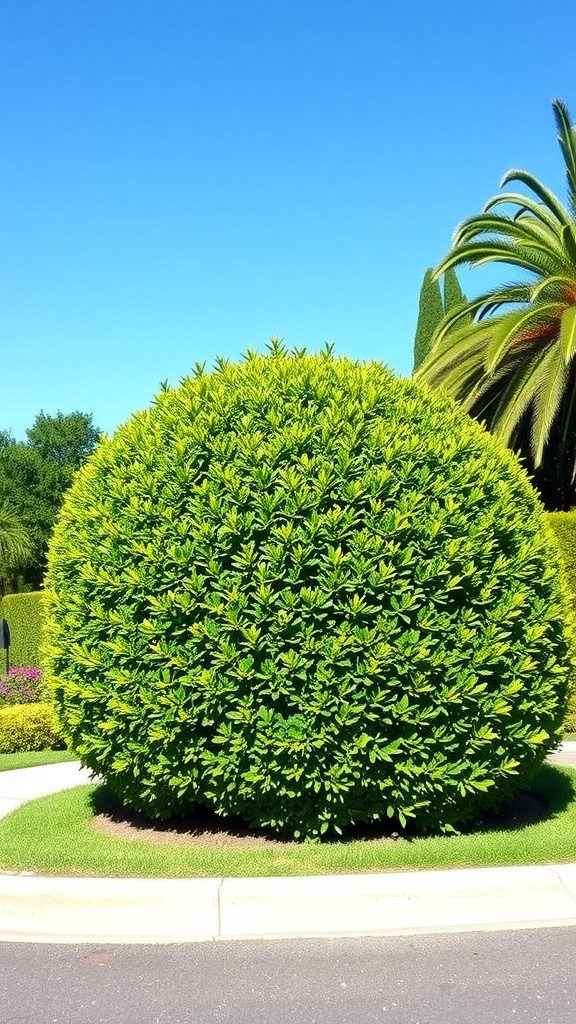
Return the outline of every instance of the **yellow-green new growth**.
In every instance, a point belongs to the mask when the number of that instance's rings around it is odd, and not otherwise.
[[[532,774],[560,733],[565,706],[568,650],[557,561],[533,491],[514,457],[445,397],[394,376],[379,363],[359,364],[332,354],[289,353],[276,341],[268,355],[252,353],[241,363],[220,362],[211,374],[200,368],[177,388],[163,390],[150,411],[137,415],[101,446],[80,471],[67,497],[50,550],[45,638],[53,693],[71,745],[122,801],[154,818],[188,814],[198,805],[301,839],[337,834],[358,823],[388,818],[394,828],[446,829],[501,801]]]

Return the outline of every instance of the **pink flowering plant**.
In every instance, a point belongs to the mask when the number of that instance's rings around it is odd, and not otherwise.
[[[42,674],[40,669],[33,667],[13,667],[0,678],[0,706],[37,702],[41,699],[40,692]]]

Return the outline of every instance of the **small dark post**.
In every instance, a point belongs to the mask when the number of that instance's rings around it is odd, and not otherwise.
[[[8,621],[5,619],[0,619],[0,649],[5,649],[6,653],[6,674],[9,670],[9,658],[10,636],[10,631]]]

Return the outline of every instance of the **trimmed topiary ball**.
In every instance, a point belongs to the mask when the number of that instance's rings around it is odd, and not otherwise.
[[[93,454],[69,491],[51,546],[47,584],[47,653],[55,700],[73,747],[126,804],[159,819],[187,813],[196,803],[296,837],[315,837],[384,817],[422,830],[447,829],[512,795],[556,744],[565,709],[570,647],[557,556],[534,493],[516,459],[451,401],[411,381],[397,379],[380,364],[358,364],[324,354],[287,353],[275,342],[268,357],[252,353],[238,366],[221,361],[212,374],[203,371],[160,394],[153,408],[135,416]]]

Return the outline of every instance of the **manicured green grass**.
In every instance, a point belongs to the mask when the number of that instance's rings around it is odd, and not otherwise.
[[[576,770],[546,764],[532,786],[532,793],[543,800],[547,809],[544,817],[535,824],[489,828],[456,836],[409,839],[378,839],[316,844],[272,843],[257,846],[235,845],[224,848],[202,842],[183,845],[154,843],[140,838],[117,838],[95,830],[92,824],[94,813],[110,804],[104,787],[84,786],[27,803],[0,822],[0,870],[16,871],[25,870],[50,875],[136,876],[141,877],[266,876],[443,868],[564,862],[576,859]]]
[[[67,761],[73,761],[78,759],[78,755],[73,752],[66,750],[50,750],[30,752],[24,752],[9,754],[0,754],[0,772],[4,771],[62,762]]]

